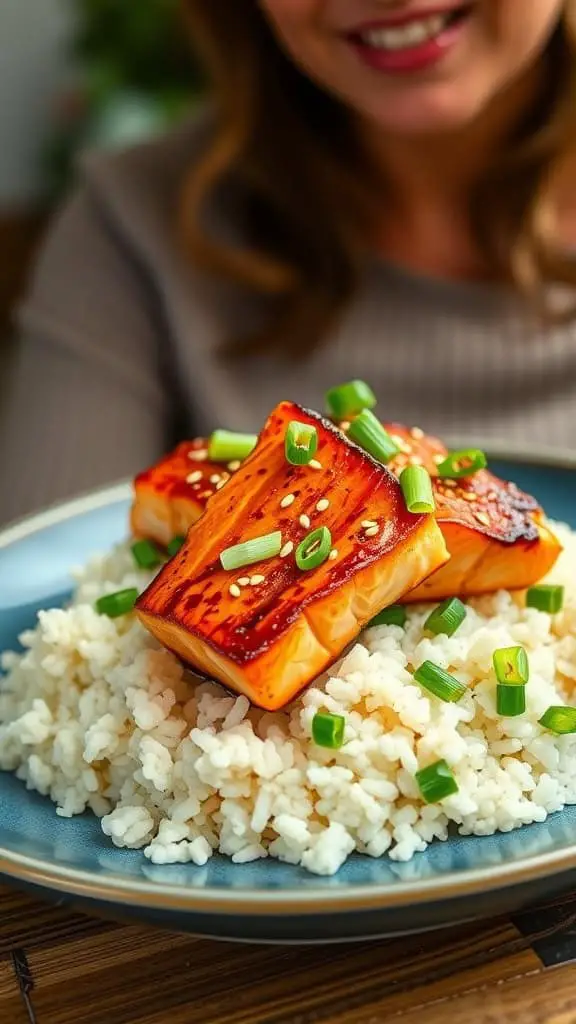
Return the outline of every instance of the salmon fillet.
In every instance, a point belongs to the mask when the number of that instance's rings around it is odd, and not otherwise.
[[[438,478],[437,467],[449,452],[441,440],[395,422],[386,425],[402,452],[388,467],[398,475],[412,460],[420,461],[432,474],[437,508],[436,516],[451,556],[450,563],[430,577],[407,597],[407,601],[436,600],[456,595],[469,596],[504,589],[524,589],[534,584],[549,572],[561,551],[561,546],[547,524],[543,511],[536,500],[521,491],[512,483],[502,481],[487,470],[482,470],[470,477],[455,481]],[[182,534],[201,516],[208,502],[238,468],[238,463],[225,465],[208,462],[208,440],[198,439],[180,445],[173,453],[136,479],[132,526],[135,535],[147,537],[165,545],[175,536]]]
[[[176,449],[152,467],[138,475],[134,482],[135,498],[131,512],[131,531],[136,538],[147,538],[165,546],[175,537],[186,534],[189,528],[203,513],[208,501],[230,478],[241,464],[236,462],[225,464],[211,462],[208,458],[208,440],[197,439],[180,443]]]
[[[185,661],[269,711],[281,708],[342,653],[347,645],[376,613],[412,589],[448,559],[445,543],[433,516],[409,514],[397,479],[322,417],[285,401],[271,414],[254,451],[222,489],[207,500],[205,514],[193,525],[179,554],[167,564],[137,602],[137,615],[148,630]],[[223,569],[219,557],[226,548],[280,530],[283,552],[266,561],[230,572]],[[319,436],[316,462],[306,466],[292,466],[286,461],[284,444],[287,425],[294,420],[316,427]],[[309,532],[323,525],[331,531],[332,556],[309,572],[297,568],[294,551]]]
[[[546,522],[543,511],[535,499],[519,490],[514,483],[504,482],[485,469],[458,481],[438,477],[438,464],[446,458],[448,450],[440,440],[415,429],[392,423],[385,426],[401,449],[401,454],[388,465],[398,475],[406,465],[414,461],[425,466],[433,477],[436,506],[436,517],[451,557],[448,563],[404,598],[405,601],[430,601],[458,595],[465,597],[505,589],[524,589],[534,584],[549,572],[561,552],[561,546]]]

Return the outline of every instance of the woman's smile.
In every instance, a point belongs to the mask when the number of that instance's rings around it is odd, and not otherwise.
[[[470,125],[491,106],[499,106],[501,96],[523,79],[533,77],[539,58],[558,22],[562,0],[417,0],[274,0],[260,0],[260,5],[284,50],[312,80],[344,102],[356,115],[386,133],[404,137],[452,133]]]
[[[469,25],[474,4],[461,4],[410,11],[362,24],[345,33],[346,40],[354,49],[361,61],[374,70],[390,74],[408,74],[422,71],[436,65],[458,44]]]

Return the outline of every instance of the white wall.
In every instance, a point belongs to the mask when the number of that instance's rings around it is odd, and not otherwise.
[[[66,72],[66,43],[70,32],[72,0],[0,0],[0,206],[4,207],[10,204],[24,204],[33,199],[41,192],[41,173],[38,165],[42,147],[49,131],[55,97]]]

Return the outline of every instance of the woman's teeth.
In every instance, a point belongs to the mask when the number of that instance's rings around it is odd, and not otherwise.
[[[361,34],[361,39],[364,44],[378,49],[395,50],[407,49],[418,45],[441,34],[449,24],[452,16],[451,11],[444,14],[433,15],[418,21],[413,21],[406,25],[388,29],[378,28],[368,30]]]

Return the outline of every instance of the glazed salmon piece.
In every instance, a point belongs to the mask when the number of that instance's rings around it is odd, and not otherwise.
[[[147,538],[165,546],[175,537],[186,534],[190,526],[200,518],[208,502],[238,468],[240,463],[222,464],[208,461],[208,440],[197,439],[190,442],[182,442],[173,452],[149,469],[137,476],[134,483],[135,497],[131,512],[131,526],[133,535],[138,538]]]
[[[407,600],[435,600],[459,594],[464,596],[489,592],[500,589],[525,589],[549,573],[562,548],[546,522],[544,513],[535,499],[523,493],[512,483],[503,482],[485,469],[459,481],[439,479],[436,466],[448,455],[448,449],[440,440],[419,430],[395,423],[384,425],[401,449],[400,455],[390,463],[390,469],[397,474],[411,461],[419,460],[433,476],[438,521],[451,556],[450,563],[424,582]],[[207,461],[208,440],[199,439],[181,445],[170,456],[137,478],[132,520],[134,535],[147,537],[165,545],[175,536],[186,533],[202,514],[208,502],[238,468],[238,462],[225,466]]]
[[[201,519],[192,527],[180,553],[166,565],[137,603],[137,613],[145,626],[166,646],[196,668],[246,696],[257,706],[271,710],[282,708],[337,657],[373,615],[419,583],[448,559],[445,543],[433,516],[408,514],[396,477],[347,439],[342,432],[316,414],[285,401],[271,414],[256,448],[226,485],[211,498]],[[219,557],[227,548],[280,530],[282,553],[265,561],[229,572],[223,569]],[[295,420],[317,428],[319,443],[315,461],[307,466],[291,466],[285,459],[285,433],[290,422]],[[322,525],[331,530],[332,556],[315,568],[305,572],[296,565],[295,549],[311,531]]]
[[[387,428],[401,449],[401,453],[389,466],[397,474],[408,464],[415,460],[426,466],[433,477],[436,505],[436,517],[445,539],[451,557],[448,563],[406,597],[407,601],[436,600],[456,595],[469,596],[504,589],[524,589],[534,584],[549,572],[561,551],[561,546],[546,523],[544,513],[535,499],[523,493],[512,483],[502,481],[487,470],[480,470],[471,476],[457,480],[441,479],[438,475],[438,463],[446,458],[448,450],[438,439],[398,424],[386,424]]]

